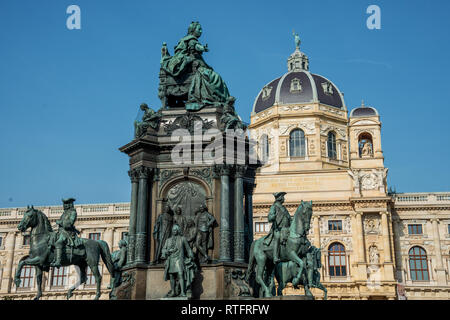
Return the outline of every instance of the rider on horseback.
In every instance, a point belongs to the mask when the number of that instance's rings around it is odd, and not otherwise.
[[[264,242],[265,245],[270,246],[272,242],[273,254],[273,260],[275,264],[280,262],[279,253],[280,246],[281,230],[284,228],[289,228],[291,223],[291,217],[288,211],[283,205],[285,192],[278,192],[274,193],[275,201],[269,210],[268,221],[272,223],[271,229],[267,236],[265,237]]]
[[[80,233],[74,226],[74,224],[77,218],[77,213],[74,207],[73,203],[75,200],[74,198],[62,199],[64,211],[59,220],[56,221],[59,227],[56,241],[55,242],[55,261],[51,263],[51,266],[56,267],[60,267],[63,250],[66,244],[73,250],[73,248],[82,245],[82,240],[76,236]]]

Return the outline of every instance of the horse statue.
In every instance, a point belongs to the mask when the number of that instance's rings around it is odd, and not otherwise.
[[[298,268],[297,273],[291,283],[296,287],[300,282],[305,265],[302,259],[306,254],[309,248],[309,242],[305,236],[309,230],[312,213],[312,201],[306,202],[302,200],[294,215],[289,228],[283,228],[281,232],[282,234],[281,238],[283,245],[280,246],[279,258],[281,262],[286,262],[293,261]],[[268,297],[272,297],[271,283],[273,282],[273,272],[275,265],[273,261],[273,248],[264,244],[264,237],[253,242],[250,249],[248,269],[246,275],[247,284],[253,271],[255,271],[255,281],[260,287],[260,296]]]
[[[14,280],[17,287],[19,287],[21,282],[20,276],[22,268],[26,265],[35,266],[38,291],[34,300],[39,300],[42,295],[42,279],[43,271],[49,272],[50,265],[54,258],[54,245],[56,234],[51,225],[47,216],[42,212],[32,206],[28,208],[18,226],[19,231],[24,232],[31,227],[30,249],[29,254],[20,259]],[[80,280],[67,291],[67,300],[73,295],[73,291],[80,285],[85,283],[87,279],[86,268],[89,266],[95,278],[96,284],[96,293],[95,300],[99,299],[101,294],[101,275],[98,267],[100,255],[112,277],[114,277],[114,265],[112,261],[108,244],[104,241],[87,239],[82,238],[83,245],[70,252],[71,259],[69,260],[66,254],[63,254],[61,264],[63,266],[75,265],[79,267],[81,273]]]
[[[320,249],[311,246],[306,258],[303,259],[306,266],[303,270],[299,284],[303,285],[306,296],[313,297],[313,295],[309,288],[317,288],[324,291],[324,300],[327,300],[327,290],[320,281],[320,274],[319,270],[322,266]],[[276,265],[274,269],[274,277],[278,283],[277,294],[279,296],[283,295],[282,291],[288,283],[293,281],[299,270],[298,266],[294,262],[290,261],[288,262],[283,262]],[[295,285],[293,289],[298,289],[299,285]]]

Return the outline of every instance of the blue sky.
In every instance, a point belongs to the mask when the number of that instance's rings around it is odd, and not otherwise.
[[[237,111],[248,122],[254,99],[263,85],[286,72],[286,59],[294,51],[293,28],[299,33],[302,41],[301,50],[309,56],[311,72],[330,78],[343,92],[349,110],[360,105],[361,101],[378,109],[382,122],[382,143],[386,165],[389,169],[388,182],[400,192],[423,192],[450,191],[450,171],[447,165],[450,154],[448,122],[450,117],[449,82],[450,61],[448,57],[450,21],[446,16],[450,10],[450,1],[360,1],[356,0],[340,1],[189,1],[17,0],[1,0],[0,8],[0,207],[61,204],[61,197],[75,196],[78,203],[121,202],[130,200],[127,156],[117,150],[132,139],[133,125],[141,101],[157,109],[161,105],[157,95],[160,50],[162,42],[166,41],[171,52],[191,21],[199,20],[203,27],[202,43],[207,43],[210,51],[203,57],[225,80],[232,95],[237,98]],[[67,30],[66,25],[66,7],[76,3],[81,9],[81,30]],[[369,30],[366,26],[366,7],[376,3],[381,9],[381,30]]]

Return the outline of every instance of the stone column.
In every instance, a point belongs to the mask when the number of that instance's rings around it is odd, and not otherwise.
[[[243,176],[246,170],[245,166],[239,165],[236,166],[235,181],[235,194],[234,225],[234,262],[245,262],[244,243],[244,228],[245,220],[243,202],[244,195],[243,184]]]
[[[108,228],[105,230],[104,237],[104,241],[107,242],[110,249],[110,251],[112,251],[114,246],[113,239],[114,228]]]
[[[361,212],[356,212],[356,227],[357,237],[360,241],[356,244],[358,255],[358,262],[365,263],[366,261],[365,249],[364,236],[364,232],[362,222],[362,217],[363,213]]]
[[[315,248],[320,248],[320,226],[319,222],[320,218],[319,216],[313,216],[313,223],[314,241],[313,239]]]
[[[7,252],[7,257],[5,266],[3,272],[1,289],[0,292],[3,293],[9,293],[11,288],[12,281],[14,276],[12,273],[14,257],[15,246],[16,240],[16,231],[12,231],[8,233],[5,244],[5,249]]]
[[[108,245],[111,253],[113,250],[113,244],[114,246],[113,240],[114,228],[109,227],[105,230],[104,235],[104,240]],[[105,266],[102,271],[103,280],[102,283],[102,288],[106,288],[110,283],[111,278],[111,274],[110,274]]]
[[[225,165],[220,166],[221,186],[221,192],[220,215],[220,254],[219,261],[231,261],[230,232],[230,228],[229,224],[230,218],[230,205],[229,207],[230,199],[229,180],[230,170],[229,166]]]
[[[148,210],[148,188],[149,178],[151,173],[151,169],[147,167],[141,167],[138,169],[139,177],[139,184],[138,197],[136,229],[135,256],[135,263],[146,263],[147,234]]]
[[[392,217],[393,225],[393,235],[394,245],[393,249],[395,260],[396,280],[400,282],[400,283],[404,283],[405,279],[403,273],[403,268],[406,266],[403,266],[401,251],[400,237],[401,231],[401,221],[399,217],[398,216],[394,216]]]
[[[391,262],[392,262],[390,246],[389,230],[388,221],[388,212],[384,211],[385,212],[381,212],[381,222],[382,234],[384,253],[384,263]]]
[[[134,251],[136,240],[136,222],[138,199],[138,181],[139,183],[138,175],[138,171],[136,169],[128,171],[131,181],[131,198],[130,209],[129,228],[128,239],[127,264],[132,264],[135,260],[135,249]]]
[[[445,286],[447,283],[446,277],[445,270],[443,263],[441,248],[440,236],[439,229],[439,219],[433,218],[431,220],[433,228],[434,247],[435,251],[436,259],[436,269],[435,267],[436,275],[437,285],[440,285]],[[430,274],[432,274],[432,270],[430,270]]]

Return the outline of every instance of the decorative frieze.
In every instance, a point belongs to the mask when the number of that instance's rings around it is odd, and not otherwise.
[[[344,116],[345,114],[345,112],[336,108],[328,107],[323,105],[319,105],[319,110],[334,114],[338,115],[339,116]]]
[[[288,124],[284,124],[280,125],[280,135],[286,135],[290,133],[293,129],[298,128],[302,129],[306,135],[311,135],[316,133],[316,130],[314,121],[301,121],[303,122],[299,122]]]
[[[374,190],[379,189],[381,193],[385,191],[387,173],[388,169],[386,167],[381,169],[373,169],[369,171],[360,169],[351,169],[346,172],[352,177],[354,185],[354,189],[358,194],[362,190]]]
[[[305,111],[312,110],[313,108],[312,106],[306,105],[301,106],[297,105],[293,106],[284,106],[283,105],[282,110],[287,112],[298,111]]]
[[[329,131],[334,131],[338,133],[343,139],[346,139],[346,131],[345,127],[339,127],[334,125],[328,124],[321,124],[320,127],[320,134],[324,136],[326,136],[327,135]]]

